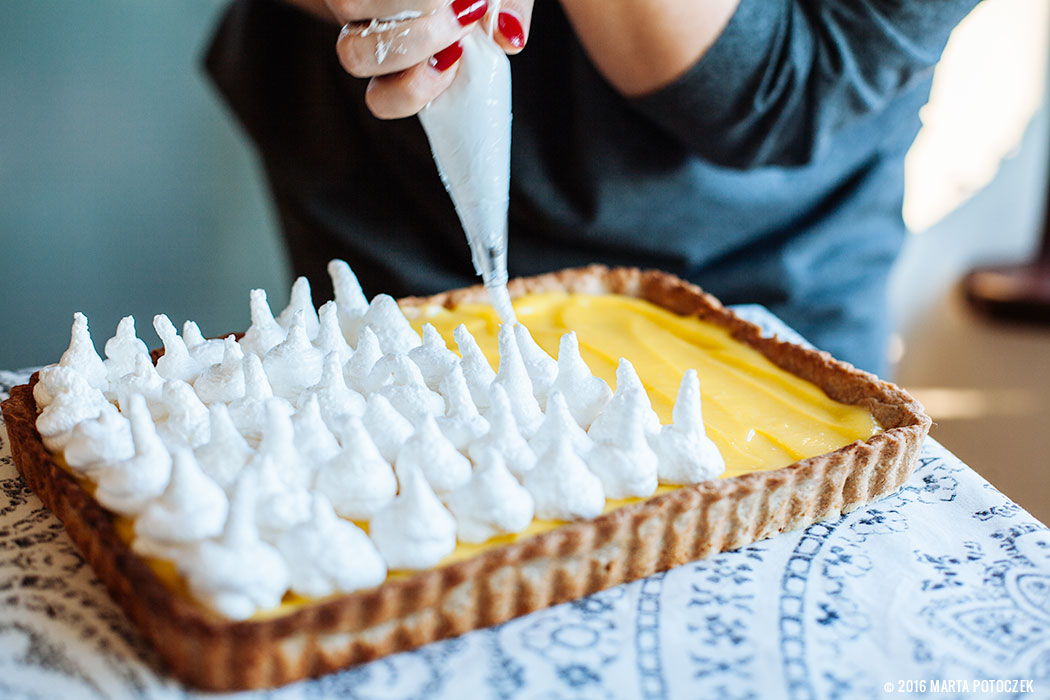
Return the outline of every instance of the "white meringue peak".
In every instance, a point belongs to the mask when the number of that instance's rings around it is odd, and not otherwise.
[[[167,380],[163,385],[160,401],[164,408],[166,417],[156,423],[157,433],[170,449],[180,445],[187,445],[192,448],[204,444],[210,438],[210,421],[208,409],[199,399],[190,384],[180,380]]]
[[[324,359],[321,376],[317,384],[307,389],[298,401],[300,405],[312,395],[318,402],[321,416],[329,428],[334,430],[349,415],[362,416],[365,409],[365,398],[345,384],[343,367],[336,352],[330,352]]]
[[[379,341],[380,347],[384,353],[406,353],[421,344],[420,335],[416,333],[393,297],[385,294],[379,294],[373,298],[362,319],[362,325],[370,326],[375,333]]]
[[[490,448],[483,451],[479,456],[476,468],[468,482],[452,492],[447,499],[447,505],[456,520],[458,540],[469,543],[481,543],[498,534],[521,532],[531,523],[534,512],[533,496],[511,475],[498,451]]]
[[[195,449],[195,456],[201,469],[224,490],[231,490],[241,471],[254,452],[237,429],[230,416],[228,408],[225,404],[218,403],[209,406],[210,440]]]
[[[422,326],[422,344],[408,352],[408,356],[419,368],[427,387],[432,390],[437,391],[443,378],[448,374],[452,367],[460,362],[460,358],[448,348],[442,336],[432,324],[427,323]]]
[[[93,395],[93,388],[78,370],[57,364],[51,364],[39,370],[39,378],[33,392],[38,409],[44,409],[59,396],[63,394],[73,394],[81,396]]]
[[[376,547],[364,531],[355,525],[336,516],[332,506],[324,496],[315,493],[312,498],[310,518],[284,532],[277,538],[276,545],[286,562],[290,573],[290,590],[302,596],[320,597],[339,592],[347,593],[380,584],[386,578],[386,566]]]
[[[108,403],[100,390],[89,385],[80,373],[74,371],[68,378],[72,381],[67,390],[57,394],[37,417],[35,423],[46,447],[51,451],[60,452],[64,449],[74,429],[79,423],[96,418]]]
[[[192,382],[200,372],[202,368],[198,362],[192,358],[183,340],[170,320],[165,314],[157,314],[153,320],[153,325],[164,346],[164,354],[158,359],[156,364],[157,372],[165,379],[177,379],[187,382]]]
[[[122,461],[131,457],[134,453],[134,445],[129,421],[112,404],[105,404],[97,417],[77,423],[65,445],[64,454],[66,463],[75,471],[84,472],[101,463]]]
[[[223,348],[223,353],[220,361],[206,367],[193,382],[193,387],[201,401],[206,404],[223,403],[227,404],[243,397],[245,393],[244,358],[243,350],[236,340],[235,336],[231,335],[220,341]]]
[[[661,427],[660,419],[653,409],[647,393],[632,364],[625,358],[620,358],[616,373],[617,379],[617,387],[611,399],[602,412],[593,422],[587,434],[596,441],[616,441],[623,422],[621,414],[625,411],[628,404],[633,404],[632,410],[637,417],[646,436],[652,436],[658,433]]]
[[[285,340],[269,350],[263,360],[263,367],[275,395],[294,401],[307,388],[317,383],[321,375],[323,363],[323,355],[311,343],[307,336],[305,325],[305,315],[297,309],[292,318]]]
[[[376,387],[374,393],[385,396],[397,411],[416,424],[426,416],[433,417],[444,414],[446,406],[443,397],[427,388],[419,368],[405,354],[385,355],[377,362],[369,379],[369,383]]]
[[[595,518],[603,512],[605,501],[605,493],[600,478],[588,469],[584,460],[576,451],[568,435],[561,435],[539,456],[535,468],[523,475],[523,485],[533,495],[537,518],[549,520],[569,520]]]
[[[594,442],[575,420],[570,411],[565,397],[559,390],[555,390],[548,398],[546,414],[540,426],[529,441],[529,445],[537,456],[545,454],[558,442],[563,438],[568,439],[574,452],[581,457],[586,456],[593,447]]]
[[[241,347],[246,354],[253,353],[262,357],[271,349],[283,341],[286,336],[286,330],[276,321],[268,304],[265,290],[259,289],[253,289],[250,293],[250,304],[251,324],[240,340]]]
[[[650,437],[650,443],[659,458],[659,479],[662,484],[693,484],[717,477],[726,471],[724,459],[714,442],[706,435],[702,415],[699,379],[695,369],[689,369],[683,376],[672,412],[673,424],[662,426],[658,434]]]
[[[454,551],[456,544],[456,521],[450,512],[441,504],[420,469],[406,465],[398,471],[400,487],[398,496],[388,505],[377,513],[370,522],[369,533],[390,570],[414,570],[430,568],[438,564],[442,558]]]
[[[348,343],[356,347],[358,332],[363,317],[369,305],[356,276],[350,267],[345,261],[338,259],[332,259],[328,264],[327,269],[333,285],[335,299],[338,309],[339,324]]]
[[[282,481],[290,487],[302,488],[311,485],[313,478],[313,468],[306,463],[295,442],[295,430],[292,418],[293,411],[288,404],[279,399],[270,399],[265,403],[266,423],[262,438],[255,453],[249,462],[249,466],[253,466],[257,463],[268,463],[274,466]]]
[[[229,515],[221,537],[199,543],[177,561],[178,568],[186,579],[190,590],[196,599],[225,616],[234,619],[247,619],[259,609],[273,608],[279,605],[291,579],[284,560],[275,548],[261,540],[255,525],[255,517],[257,490],[254,475],[247,473],[238,480],[229,509]]]
[[[144,356],[149,360],[149,351],[146,345],[136,334],[134,317],[129,315],[122,318],[119,322],[114,336],[105,342],[105,348],[106,360],[104,361],[109,385],[114,385],[125,375],[135,370],[135,357]]]
[[[58,362],[60,366],[72,368],[80,373],[92,387],[102,390],[107,388],[107,373],[105,365],[95,348],[89,332],[87,316],[80,312],[75,312],[72,326],[70,343]]]
[[[154,418],[162,418],[165,410],[161,401],[162,390],[165,380],[160,376],[148,355],[139,355],[134,358],[134,368],[111,387],[111,393],[122,411],[126,411],[129,399],[133,395],[139,395],[146,399],[147,404]]]
[[[465,452],[469,444],[487,433],[490,427],[488,420],[481,416],[471,396],[461,365],[458,359],[440,383],[440,393],[444,396],[447,406],[445,414],[435,419],[441,431],[460,452]]]
[[[225,351],[225,344],[223,339],[215,338],[205,339],[196,321],[188,320],[183,323],[182,332],[182,338],[192,358],[198,362],[201,367],[205,368],[222,361]]]
[[[339,435],[343,446],[339,453],[320,466],[316,475],[314,487],[316,491],[326,496],[340,516],[357,520],[368,520],[393,500],[397,492],[397,480],[391,465],[382,455],[360,419],[350,415],[345,420]]]
[[[336,303],[328,300],[320,309],[318,313],[319,319],[319,329],[313,342],[316,348],[325,356],[334,352],[338,356],[340,368],[353,356],[353,350],[347,342],[340,327],[338,317],[338,309]]]
[[[565,397],[573,417],[582,428],[587,429],[612,397],[612,391],[604,380],[593,375],[580,354],[579,342],[575,332],[571,331],[561,336],[558,359],[558,374],[550,390],[559,390]]]
[[[286,329],[290,329],[296,312],[302,311],[306,336],[311,340],[315,339],[319,329],[319,318],[313,303],[310,284],[306,277],[300,276],[294,282],[291,288],[289,302],[276,318],[277,323]]]
[[[493,385],[491,392],[491,404],[488,417],[490,428],[489,432],[468,446],[468,453],[475,461],[488,449],[495,449],[503,458],[508,469],[519,478],[534,467],[536,460],[536,455],[522,435],[514,418],[509,399],[502,386]]]
[[[483,411],[489,407],[489,389],[496,376],[495,372],[492,368],[477,342],[465,324],[460,324],[453,333],[462,361],[462,369],[473,399],[479,410]]]
[[[448,493],[469,481],[471,473],[471,464],[440,431],[433,416],[425,415],[398,453],[395,463],[399,474],[403,468],[419,469],[438,496]]]
[[[246,473],[254,475],[258,486],[255,511],[255,519],[261,537],[271,543],[284,531],[309,518],[311,497],[307,488],[297,484],[291,484],[285,466],[272,453],[257,453],[242,472],[242,479]]]
[[[95,498],[105,507],[119,514],[126,515],[135,515],[150,501],[163,493],[168,484],[171,472],[172,457],[158,435],[143,397],[134,394],[129,399],[125,414],[130,422],[135,454],[126,460],[104,463],[94,470],[92,475],[96,482]]]
[[[262,365],[262,361],[259,356],[253,353],[246,353],[243,362],[245,382],[245,393],[243,397],[230,403],[228,407],[230,416],[240,433],[252,444],[258,444],[266,425],[266,404],[275,397]],[[291,405],[287,404],[290,411]]]
[[[397,411],[384,396],[376,394],[369,397],[366,402],[366,408],[362,418],[362,422],[375,443],[384,459],[391,463],[395,462],[402,447],[415,430],[411,422]]]
[[[506,391],[515,419],[522,434],[526,439],[532,436],[543,420],[543,414],[533,393],[533,389],[519,349],[513,327],[503,324],[498,333],[498,340],[500,359],[499,368],[492,386],[500,386]]]
[[[310,394],[292,417],[294,436],[294,443],[303,460],[309,465],[310,471],[315,471],[317,467],[340,452],[340,445],[335,436],[327,426],[322,417],[318,400],[316,394]]]
[[[225,525],[229,504],[224,490],[203,472],[190,449],[183,447],[172,451],[173,462],[170,481],[161,496],[147,504],[135,520],[134,531],[137,539],[141,537],[144,541],[141,545],[136,541],[135,548],[142,553],[151,554],[150,545],[154,542],[162,544],[180,544],[217,536],[221,533]]]
[[[643,426],[643,407],[638,401],[627,401],[622,403],[622,410],[611,411],[612,401],[602,416],[608,420],[604,427],[612,437],[607,440],[598,440],[586,459],[588,467],[599,477],[608,498],[649,497],[658,486],[658,458],[647,442]]]
[[[360,329],[357,339],[357,344],[354,353],[344,367],[344,377],[347,384],[350,388],[361,393],[366,393],[365,389],[374,366],[383,355],[378,338],[371,327],[365,326]]]
[[[546,410],[546,405],[549,393],[558,373],[557,361],[552,357],[535,341],[528,328],[519,322],[514,325],[513,329],[524,365],[532,384],[533,393],[541,409]]]

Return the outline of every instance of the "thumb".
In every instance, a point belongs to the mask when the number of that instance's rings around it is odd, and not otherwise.
[[[504,0],[498,4],[498,13],[494,20],[493,38],[502,49],[508,54],[518,54],[525,46],[529,33],[534,0]],[[493,21],[493,17],[489,17],[488,21]]]

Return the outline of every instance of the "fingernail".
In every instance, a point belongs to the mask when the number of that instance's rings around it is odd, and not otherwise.
[[[480,20],[486,13],[488,8],[488,4],[487,0],[456,0],[450,5],[457,19],[462,26],[466,26]]]
[[[520,19],[514,14],[510,12],[505,11],[498,14],[497,25],[498,30],[512,46],[519,49],[524,47],[525,43],[525,38],[523,26]]]
[[[443,72],[452,66],[461,56],[464,49],[459,41],[434,54],[429,60],[429,65],[438,71]]]

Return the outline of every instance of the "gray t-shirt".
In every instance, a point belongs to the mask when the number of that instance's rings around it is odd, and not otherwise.
[[[509,264],[512,277],[595,262],[663,269],[693,281],[726,303],[763,303],[822,349],[873,372],[885,371],[886,279],[906,233],[901,217],[904,157],[919,128],[918,110],[928,99],[931,75],[951,29],[977,0],[744,0],[713,48],[679,80],[649,96],[633,100],[621,97],[596,73],[556,1],[537,0],[527,50],[512,58],[513,110]],[[378,121],[363,104],[365,84],[342,71],[333,49],[338,30],[275,0],[237,0],[226,14],[208,53],[208,69],[262,156],[296,274],[306,274],[322,295],[327,289],[326,261],[344,257],[357,272],[367,293],[425,294],[477,282],[465,240],[417,119]]]

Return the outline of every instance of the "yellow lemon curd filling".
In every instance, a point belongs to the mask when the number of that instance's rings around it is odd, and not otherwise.
[[[662,423],[670,423],[673,405],[684,372],[691,368],[698,372],[705,430],[721,451],[727,467],[721,479],[750,472],[776,469],[806,458],[830,452],[858,440],[865,440],[882,430],[867,409],[834,401],[812,384],[782,370],[757,351],[733,339],[726,330],[693,317],[682,317],[644,300],[618,295],[592,295],[559,292],[524,295],[513,302],[518,320],[528,328],[539,345],[556,358],[561,336],[571,330],[577,332],[582,356],[594,374],[606,380],[615,390],[615,372],[620,357],[628,358],[634,366]],[[465,323],[494,368],[498,368],[497,333],[500,321],[490,304],[466,304],[451,310],[436,306],[410,310],[407,315],[418,332],[426,322],[434,325],[454,350],[453,329]],[[461,543],[440,563],[445,564],[473,557],[485,550],[558,527],[562,522],[535,520],[524,532],[498,536],[478,545]],[[176,592],[185,593],[184,585],[171,562],[149,559],[158,577]],[[316,601],[289,592],[279,607],[257,613],[253,619],[266,619]],[[115,518],[118,531],[128,543],[133,539],[133,522],[128,518]],[[605,512],[642,499],[608,499]],[[405,576],[412,572],[391,571],[387,578]],[[681,487],[661,485],[657,495]],[[356,523],[366,530],[368,523]]]

